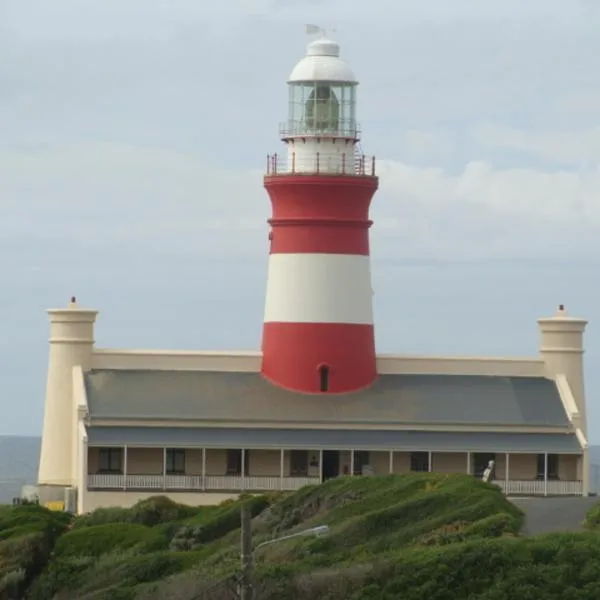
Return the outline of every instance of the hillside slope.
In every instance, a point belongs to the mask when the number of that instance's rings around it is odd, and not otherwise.
[[[254,544],[319,525],[329,525],[329,535],[317,538],[301,537],[267,546],[256,550],[256,599],[389,600],[502,600],[544,598],[596,600],[600,597],[600,546],[596,532],[522,539],[518,534],[523,518],[521,511],[504,497],[497,488],[465,475],[414,474],[405,476],[347,477],[303,489],[294,494],[250,497],[216,507],[194,508],[177,505],[161,497],[142,502],[131,509],[106,509],[75,519],[69,532],[63,519],[54,527],[53,552],[40,557],[26,578],[12,575],[12,594],[25,592],[30,600],[187,600],[236,598],[236,577],[239,567],[240,505],[246,502],[253,515]],[[39,507],[11,507],[2,510],[11,517],[0,524],[0,584],[0,600],[9,598],[4,579],[20,569],[3,544],[10,540],[16,523],[24,523],[35,509],[51,521],[56,518]]]

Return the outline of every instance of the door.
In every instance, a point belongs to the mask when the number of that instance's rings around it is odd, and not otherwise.
[[[339,476],[339,451],[334,451],[329,450],[323,451],[322,470],[322,477],[323,481]]]

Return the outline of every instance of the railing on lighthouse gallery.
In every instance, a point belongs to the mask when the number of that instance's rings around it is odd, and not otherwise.
[[[315,156],[297,156],[294,152],[287,156],[282,156],[277,154],[267,155],[266,176],[304,175],[334,175],[372,177],[376,177],[376,163],[375,156],[367,156],[363,154],[356,155],[352,152],[332,155],[317,152]]]

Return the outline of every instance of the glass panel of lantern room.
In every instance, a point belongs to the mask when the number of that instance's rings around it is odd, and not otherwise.
[[[314,87],[305,103],[306,124],[309,132],[320,133],[336,133],[339,131],[340,107],[340,102],[334,90],[334,86],[327,83],[317,82]]]

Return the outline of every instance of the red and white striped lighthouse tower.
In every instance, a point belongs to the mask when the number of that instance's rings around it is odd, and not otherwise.
[[[356,119],[356,80],[351,69],[340,57],[339,44],[326,39],[318,39],[308,45],[307,55],[296,65],[289,78],[289,112],[287,121],[281,126],[281,137],[288,149],[283,155],[269,156],[264,183],[272,204],[269,264],[262,346],[262,375],[280,387],[307,393],[340,393],[366,388],[377,378],[372,305],[372,293],[369,254],[369,205],[378,185],[373,158],[366,158],[359,150],[359,129]]]

